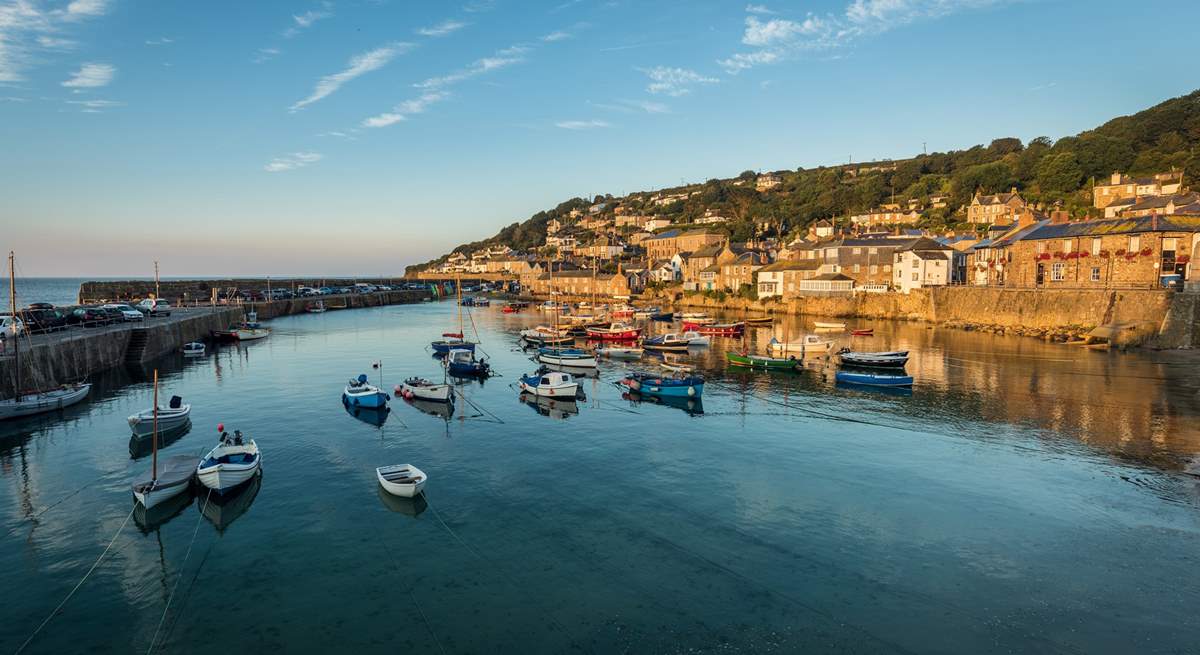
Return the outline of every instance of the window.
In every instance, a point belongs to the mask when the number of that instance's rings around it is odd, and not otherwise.
[[[1063,281],[1065,278],[1065,263],[1058,262],[1053,264],[1051,276],[1052,281]]]
[[[915,269],[919,267],[920,263],[918,259],[914,256],[911,260],[911,267]]]
[[[889,264],[885,264],[884,267],[884,272],[886,273],[890,273],[893,267]]]
[[[861,249],[860,247],[856,247],[852,249],[852,254],[857,255],[861,254]]]
[[[1128,251],[1131,253],[1137,252],[1141,249],[1140,240],[1140,236],[1129,236],[1129,244]]]
[[[858,264],[854,264],[853,268],[853,272],[856,273],[860,273],[861,271],[861,266]]]
[[[912,280],[913,282],[917,282],[919,277],[919,275],[917,272],[913,272],[912,275]]]
[[[1099,256],[1102,246],[1102,239],[1098,237],[1092,239],[1091,248],[1091,255],[1095,256]]]
[[[1100,267],[1093,267],[1091,270],[1091,282],[1099,282],[1101,279],[1101,271]]]
[[[868,254],[873,255],[879,254],[878,253],[878,248],[874,247],[870,247],[868,250]]]
[[[837,248],[830,248],[825,250],[825,256],[832,259],[837,257]]]
[[[1036,250],[1039,255],[1045,252],[1045,242],[1039,241],[1036,245]]]
[[[1062,250],[1064,253],[1068,253],[1072,252],[1072,239],[1062,239]]]
[[[873,275],[878,273],[878,265],[872,264],[869,268],[869,272]]]

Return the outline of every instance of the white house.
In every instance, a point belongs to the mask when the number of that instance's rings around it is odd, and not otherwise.
[[[953,273],[953,262],[957,251],[927,238],[922,238],[896,251],[893,256],[893,286],[904,293],[908,293],[913,289],[935,286],[945,286],[951,282]]]

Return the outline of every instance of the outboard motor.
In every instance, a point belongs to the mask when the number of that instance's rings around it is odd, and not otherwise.
[[[169,403],[169,407],[172,409],[179,409],[182,404],[182,398],[177,395],[173,395]]]

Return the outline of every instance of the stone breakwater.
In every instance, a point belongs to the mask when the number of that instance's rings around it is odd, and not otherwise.
[[[291,289],[303,286],[318,288],[324,286],[349,286],[354,282],[393,285],[401,281],[396,279],[373,279],[361,278],[353,280],[328,278],[301,278],[271,279],[269,285],[267,279],[237,278],[223,279],[163,280],[158,285],[160,297],[177,305],[186,304],[208,303],[215,288],[223,292],[230,290],[247,290],[260,291],[268,288]],[[155,293],[155,282],[147,280],[130,280],[126,281],[88,281],[80,285],[79,302],[85,304],[102,302],[128,301],[145,298]]]
[[[742,311],[829,317],[920,321],[947,327],[1036,337],[1064,341],[1085,338],[1093,329],[1103,326],[1121,326],[1121,345],[1143,345],[1155,348],[1200,348],[1200,294],[1160,290],[1047,290],[974,287],[941,287],[915,290],[910,293],[863,293],[850,296],[808,296],[786,301],[768,300],[762,301],[731,297],[720,300],[700,294],[685,294],[659,300],[678,308],[713,309],[734,313]]]

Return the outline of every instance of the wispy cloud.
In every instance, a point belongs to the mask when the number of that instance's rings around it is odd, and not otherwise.
[[[362,127],[373,128],[383,127],[407,120],[408,116],[423,113],[432,105],[449,97],[449,93],[444,91],[432,91],[398,104],[389,111],[366,119],[362,121]]]
[[[467,23],[452,19],[448,19],[436,25],[421,28],[416,31],[421,35],[431,37],[440,37],[449,35],[467,26]]]
[[[468,66],[445,76],[430,78],[414,85],[418,88],[437,88],[447,86],[524,61],[524,54],[530,49],[525,45],[515,45],[514,46],[498,51],[492,56],[479,59]]]
[[[682,68],[661,66],[648,69],[640,69],[651,80],[646,89],[650,94],[662,94],[675,97],[689,94],[694,86],[718,83],[720,79],[704,76],[692,70]]]
[[[108,0],[74,0],[67,5],[66,10],[59,10],[64,20],[71,21],[76,21],[105,14],[108,7]],[[22,3],[18,0],[18,4]]]
[[[611,103],[590,103],[594,106],[602,109],[624,113],[632,113],[665,114],[671,113],[670,107],[663,103],[644,100],[619,99]]]
[[[145,42],[146,45],[153,46],[172,44],[175,40],[167,37],[160,37],[153,39],[147,39]]]
[[[314,152],[296,152],[283,156],[274,158],[264,166],[264,170],[268,172],[282,172],[302,168],[321,160],[324,155]]]
[[[481,13],[491,11],[495,6],[495,0],[475,0],[468,3],[462,7],[463,11],[470,13]]]
[[[44,48],[52,50],[64,50],[73,48],[78,45],[76,41],[69,39],[43,35],[36,38],[36,41],[38,45]]]
[[[283,32],[283,37],[290,38],[296,36],[302,31],[310,27],[319,20],[330,18],[334,15],[332,9],[332,3],[326,2],[322,4],[322,9],[305,11],[305,13],[292,16],[293,24]]]
[[[307,97],[293,104],[289,109],[294,112],[308,105],[316,102],[336,92],[342,85],[366,73],[379,69],[389,62],[396,56],[411,49],[412,45],[405,43],[394,43],[355,56],[350,59],[346,68],[340,72],[323,77],[317,82],[312,93]]]
[[[571,130],[587,130],[611,127],[608,122],[601,120],[568,120],[556,122],[555,126],[559,128]]]
[[[86,100],[69,100],[65,103],[82,107],[83,113],[99,113],[103,110],[115,107],[124,106],[124,102],[110,100],[94,99]]]
[[[79,70],[60,84],[65,87],[77,89],[96,88],[108,85],[116,75],[116,68],[110,64],[98,63],[84,63]]]
[[[863,38],[880,34],[922,20],[934,19],[960,12],[1009,3],[1015,0],[853,0],[839,12],[832,12],[821,15],[809,14],[802,20],[775,18],[764,20],[755,16],[775,13],[760,5],[748,5],[742,43],[757,50],[735,53],[717,63],[729,73],[734,74],[756,66],[787,60],[801,53],[826,50],[843,47]]]
[[[1054,87],[1058,84],[1055,82],[1049,82],[1043,84],[1037,85],[1027,89],[1027,92],[1037,92],[1049,89]]]
[[[564,31],[555,31],[541,37],[541,40],[545,42],[555,42],[565,40],[571,38],[571,34]]]
[[[19,82],[25,80],[25,71],[43,59],[38,56],[40,51],[59,51],[73,48],[77,43],[63,34],[73,28],[75,23],[104,14],[109,6],[107,0],[75,0],[58,9],[44,9],[43,3],[31,0],[0,0],[0,84]]]
[[[253,63],[262,63],[271,60],[278,56],[281,52],[280,48],[270,47],[265,47],[258,50],[252,60]]]

